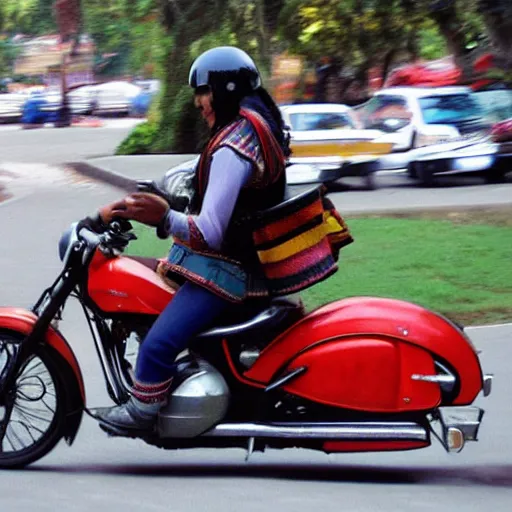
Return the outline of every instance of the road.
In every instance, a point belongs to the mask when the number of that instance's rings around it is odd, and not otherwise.
[[[28,130],[24,130],[18,125],[0,125],[0,164],[14,162],[55,164],[59,163],[109,155],[113,154],[117,146],[140,121],[131,119],[105,119],[105,127],[99,128],[82,128],[76,127],[56,129],[52,127]]]
[[[242,450],[165,452],[132,440],[108,438],[89,417],[85,418],[75,444],[70,448],[62,444],[49,456],[25,471],[3,472],[0,476],[0,510],[8,512],[51,512],[63,510],[74,512],[168,511],[221,512],[233,510],[247,512],[264,510],[290,512],[317,510],[363,512],[451,511],[458,508],[466,512],[509,511],[512,497],[512,440],[509,434],[512,421],[512,380],[509,376],[512,353],[512,326],[471,329],[469,334],[481,352],[484,371],[497,374],[492,396],[477,401],[486,411],[479,442],[468,445],[460,455],[448,455],[437,444],[425,450],[393,454],[328,455],[302,450],[273,451],[263,454],[257,453],[245,464]],[[0,284],[0,305],[30,306],[60,268],[57,256],[57,241],[62,230],[74,220],[119,196],[119,191],[98,183],[72,180],[41,184],[31,195],[20,195],[14,200],[0,205]],[[109,404],[86,325],[75,304],[70,304],[61,328],[76,353],[83,370],[89,407]],[[399,202],[411,189],[394,189]]]

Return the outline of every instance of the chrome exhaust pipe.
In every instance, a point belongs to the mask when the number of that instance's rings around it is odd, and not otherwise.
[[[358,440],[381,441],[404,440],[429,442],[429,432],[419,424],[411,422],[381,423],[363,422],[365,423],[326,423],[322,424],[308,423],[272,423],[268,424],[258,423],[234,423],[220,424],[202,435],[207,437],[279,438],[333,440]]]

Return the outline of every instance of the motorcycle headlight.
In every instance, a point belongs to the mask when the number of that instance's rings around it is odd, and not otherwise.
[[[76,227],[78,223],[74,222],[69,228],[67,228],[61,236],[58,246],[59,256],[60,260],[64,261],[67,252],[69,248],[77,239]]]

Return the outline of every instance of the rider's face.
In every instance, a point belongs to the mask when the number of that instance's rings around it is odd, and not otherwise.
[[[215,113],[213,109],[212,102],[212,95],[211,91],[207,90],[204,91],[200,89],[197,89],[195,95],[195,105],[200,111],[203,118],[211,129],[215,123]]]

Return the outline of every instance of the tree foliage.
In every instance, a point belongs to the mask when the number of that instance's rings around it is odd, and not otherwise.
[[[344,87],[349,88],[352,82],[365,84],[370,69],[380,65],[384,74],[396,64],[420,58],[435,59],[450,53],[470,80],[473,61],[478,49],[489,46],[499,56],[499,66],[512,71],[512,2],[508,0],[107,0],[81,0],[83,13],[83,29],[94,37],[100,56],[116,54],[119,66],[116,71],[162,77],[163,89],[158,108],[154,108],[151,115],[152,129],[144,131],[144,139],[155,151],[180,150],[195,151],[201,138],[201,131],[191,104],[191,95],[187,86],[188,70],[193,59],[203,51],[219,44],[230,44],[242,47],[254,57],[264,75],[270,72],[272,55],[285,51],[303,56],[306,61],[316,66],[325,56],[331,59],[338,75],[345,77]],[[56,24],[52,8],[53,0],[0,0],[0,32],[11,34],[18,32],[35,35],[56,31]],[[5,54],[0,48],[0,62],[6,62]]]

